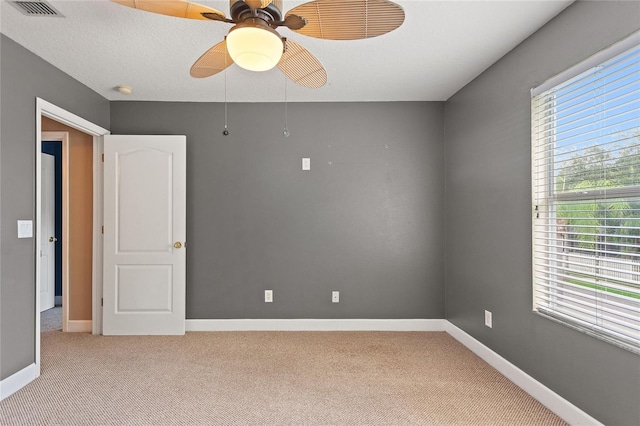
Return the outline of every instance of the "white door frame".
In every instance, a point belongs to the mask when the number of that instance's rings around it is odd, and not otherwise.
[[[55,105],[40,98],[36,98],[35,120],[36,124],[35,151],[35,167],[36,175],[35,180],[36,192],[35,197],[36,201],[35,216],[36,227],[35,238],[35,351],[36,378],[40,375],[40,327],[40,267],[38,258],[41,236],[41,217],[40,208],[41,186],[41,159],[40,155],[42,142],[41,131],[42,133],[41,117],[44,116],[93,136],[93,253],[92,276],[92,334],[100,334],[102,326],[101,300],[102,296],[102,240],[101,236],[102,218],[102,201],[103,195],[101,155],[103,151],[102,137],[110,132],[103,128]]]

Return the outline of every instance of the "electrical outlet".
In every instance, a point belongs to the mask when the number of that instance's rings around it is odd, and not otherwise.
[[[332,291],[332,303],[339,303],[339,291]]]
[[[273,290],[265,290],[265,294],[264,295],[265,299],[265,303],[269,303],[273,302]]]
[[[492,328],[492,312],[485,310],[485,325],[490,328]]]

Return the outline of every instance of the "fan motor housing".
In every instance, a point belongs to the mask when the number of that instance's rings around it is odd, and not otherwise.
[[[271,26],[273,27],[272,22],[280,22],[282,19],[282,13],[273,3],[264,8],[252,10],[244,1],[237,1],[231,6],[230,11],[231,17],[234,22],[239,23],[251,18],[256,18],[261,19]]]

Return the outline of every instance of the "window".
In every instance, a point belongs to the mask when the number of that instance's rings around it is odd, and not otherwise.
[[[640,354],[640,33],[532,90],[533,295],[534,310],[542,315]]]

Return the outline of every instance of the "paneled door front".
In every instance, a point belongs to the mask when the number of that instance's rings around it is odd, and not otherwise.
[[[103,335],[134,335],[185,334],[186,210],[186,136],[147,136],[107,135],[104,139],[104,240]]]
[[[41,273],[40,282],[40,310],[43,311],[53,308],[55,304],[55,245],[57,238],[55,235],[55,159],[53,155],[41,153],[41,189],[41,226],[40,269]]]

